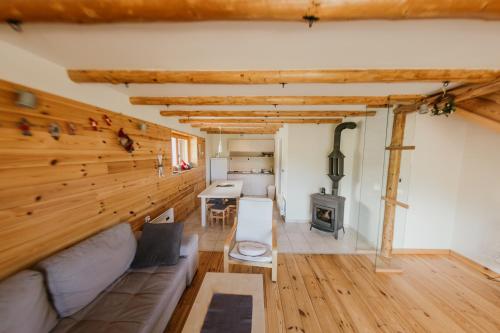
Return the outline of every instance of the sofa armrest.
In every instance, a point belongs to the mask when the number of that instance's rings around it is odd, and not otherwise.
[[[196,234],[191,234],[189,235],[183,235],[182,241],[181,242],[180,253],[180,257],[187,257],[197,253],[198,251],[198,235]]]

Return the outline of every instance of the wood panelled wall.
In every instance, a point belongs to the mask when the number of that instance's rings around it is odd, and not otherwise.
[[[176,221],[182,220],[200,204],[196,195],[205,188],[205,170],[204,153],[197,168],[180,174],[172,174],[171,161],[171,129],[43,92],[0,80],[0,279],[34,263],[47,256],[121,221],[127,221],[136,229],[140,229],[146,215],[154,216],[171,207],[175,209]],[[36,109],[16,106],[17,90],[31,91],[36,95],[38,102]],[[129,154],[118,142],[117,133],[121,127],[134,141],[135,152]],[[31,124],[32,136],[23,136],[17,124],[24,116]],[[48,130],[49,125],[54,122],[60,125],[62,132],[59,140],[52,138]],[[157,153],[161,151],[164,155],[165,177],[158,177]],[[88,118],[94,118],[99,124],[98,131],[93,130]],[[198,150],[204,152],[205,146],[204,138],[198,138]],[[71,135],[67,125],[71,122],[76,126],[75,134]],[[109,127],[103,119],[105,114],[113,121]],[[147,123],[147,130],[142,132],[139,128],[139,123]]]

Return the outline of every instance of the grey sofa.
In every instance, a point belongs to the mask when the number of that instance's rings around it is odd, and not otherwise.
[[[68,332],[141,332],[163,332],[186,286],[190,285],[198,266],[198,242],[197,235],[185,236],[182,241],[180,260],[176,266],[160,266],[143,269],[131,269],[130,265],[134,257],[137,245],[136,240],[129,225],[125,223],[115,226],[46,259],[36,265],[34,270],[25,270],[5,280],[0,283],[0,333],[49,332],[63,333]]]

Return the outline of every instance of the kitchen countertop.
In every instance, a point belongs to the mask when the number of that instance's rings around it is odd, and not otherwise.
[[[228,171],[228,174],[232,174],[247,175],[274,175],[274,173],[265,173],[261,172],[255,173],[248,171]]]

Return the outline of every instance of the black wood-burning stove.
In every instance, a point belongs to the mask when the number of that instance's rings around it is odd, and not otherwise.
[[[324,231],[333,232],[336,239],[338,239],[338,230],[344,230],[343,224],[344,208],[345,198],[340,196],[316,193],[311,195],[312,205],[312,213],[311,226]]]
[[[328,175],[333,182],[331,195],[318,193],[311,196],[312,210],[311,229],[313,227],[325,231],[333,232],[336,239],[338,239],[338,230],[342,229],[345,232],[343,224],[345,198],[338,195],[338,186],[340,181],[344,176],[344,161],[345,155],[340,151],[341,133],[344,129],[355,129],[357,125],[353,122],[340,123],[335,129],[334,138],[334,147],[332,152],[329,156],[329,173]]]

